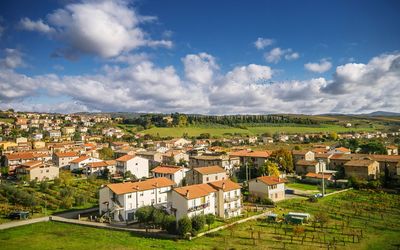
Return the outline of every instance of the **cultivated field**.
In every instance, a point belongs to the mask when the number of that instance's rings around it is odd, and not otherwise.
[[[281,202],[275,210],[279,215],[290,211],[305,212],[315,215],[322,212],[328,216],[328,221],[321,226],[317,224],[310,223],[300,227],[277,223],[269,223],[262,220],[249,222],[206,236],[190,241],[183,240],[175,241],[139,237],[126,232],[119,232],[51,222],[40,223],[7,230],[0,232],[0,243],[3,249],[197,249],[313,249],[322,248],[327,249],[334,246],[338,249],[398,249],[400,228],[400,201],[399,196],[365,191],[351,191],[327,197],[314,204],[302,199],[294,199]]]
[[[165,128],[157,127],[141,131],[139,132],[142,134],[158,135],[162,137],[170,136],[173,137],[182,137],[185,133],[189,136],[198,136],[203,133],[208,133],[212,136],[222,137],[236,134],[245,135],[260,135],[264,133],[268,133],[272,134],[277,133],[293,134],[312,133],[323,133],[336,132],[341,133],[360,132],[364,131],[367,132],[376,130],[376,128],[368,127],[346,128],[342,126],[323,124],[325,125],[313,126],[306,126],[284,125],[279,126],[275,125],[251,126],[244,126],[244,128],[240,128],[224,126],[204,126],[182,127]]]

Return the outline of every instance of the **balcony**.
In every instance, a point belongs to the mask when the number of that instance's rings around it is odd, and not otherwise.
[[[192,207],[188,209],[188,212],[192,212],[201,210],[206,208],[210,206],[210,203],[209,202],[196,206]]]
[[[241,209],[241,207],[234,207],[236,208],[231,208],[225,209],[225,214],[230,213],[236,212],[237,211]]]
[[[228,197],[224,198],[224,202],[227,203],[233,202],[239,200],[240,198],[240,196],[235,196],[233,197]]]

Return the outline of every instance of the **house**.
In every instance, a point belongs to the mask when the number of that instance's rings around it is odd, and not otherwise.
[[[61,132],[58,130],[50,130],[49,133],[49,137],[52,138],[56,138],[61,137]]]
[[[98,162],[102,161],[100,159],[84,155],[78,158],[74,159],[75,160],[70,161],[70,165],[69,167],[71,171],[76,171],[82,169],[84,169],[84,166],[89,163]]]
[[[251,164],[256,168],[263,166],[268,159],[270,157],[271,153],[270,151],[261,151],[245,150],[242,150],[238,151],[229,153],[231,157],[239,157],[239,161],[242,166],[246,165],[247,164]]]
[[[217,200],[217,190],[210,185],[206,184],[197,184],[188,186],[180,187],[173,189],[171,196],[172,205],[172,209],[175,213],[176,219],[178,220],[185,216],[192,217],[196,215],[202,215],[211,214],[216,215]]]
[[[189,159],[189,166],[193,168],[209,166],[219,166],[223,168],[227,171],[232,174],[240,164],[240,158],[235,156],[231,156],[223,154],[205,154],[201,155],[195,156],[190,156]]]
[[[63,134],[67,135],[71,135],[75,133],[75,128],[73,127],[66,127],[62,128],[62,130]]]
[[[377,161],[368,159],[364,159],[362,160],[351,160],[344,164],[344,167],[345,177],[348,178],[352,176],[358,178],[367,180],[376,179],[378,178],[379,172],[379,164]]]
[[[169,202],[172,188],[175,183],[169,179],[164,177],[145,180],[143,181],[109,184],[101,188],[99,192],[99,213],[102,215],[109,215],[113,221],[132,221],[136,220],[135,215],[135,211],[139,208],[145,206],[153,206],[167,208],[172,206]]]
[[[347,148],[343,147],[337,147],[339,148],[335,148],[329,151],[328,152],[328,153],[333,154],[351,154],[351,150]]]
[[[177,150],[170,150],[162,154],[162,162],[166,164],[176,163],[185,162],[189,162],[189,155],[181,151]]]
[[[186,176],[187,169],[183,167],[179,166],[163,165],[161,165],[151,170],[152,174],[153,173],[154,178],[163,177],[167,178],[175,182],[176,186],[182,186],[184,180]]]
[[[388,156],[389,155],[398,155],[398,147],[396,146],[388,145],[390,146],[386,146]]]
[[[322,181],[323,178],[324,180],[324,181],[328,183],[334,181],[334,177],[332,173],[316,173],[308,172],[304,177],[304,181],[310,183],[316,184],[320,184]]]
[[[29,161],[22,164],[20,165],[15,168],[15,173],[18,179],[22,179],[28,181],[36,180],[37,181],[52,180],[59,177],[59,168],[51,164],[45,163],[41,161]]]
[[[51,156],[47,153],[46,152],[40,153],[42,152],[19,152],[15,153],[5,154],[5,166],[9,167],[11,166],[15,166],[30,161],[47,161],[51,160]]]
[[[224,218],[229,218],[239,216],[241,215],[242,202],[241,201],[241,186],[234,182],[229,179],[225,179],[227,180],[223,180],[209,183],[210,186],[217,190],[216,197],[217,195],[217,210],[216,212],[217,216]]]
[[[52,159],[56,166],[60,167],[58,168],[63,168],[69,166],[70,162],[75,159],[79,158],[79,157],[78,153],[71,151],[69,152],[57,152],[53,153],[53,155]]]
[[[155,151],[139,151],[141,152],[136,152],[136,156],[138,156],[149,160],[149,162],[150,166],[154,167],[159,165],[159,164],[163,162],[163,154],[159,152]]]
[[[278,201],[283,200],[285,197],[285,180],[281,178],[277,177],[267,176],[263,176],[255,178],[249,181],[249,193],[252,195],[262,198],[268,198],[275,202]]]
[[[114,160],[105,160],[107,161],[91,162],[87,163],[84,167],[85,171],[86,174],[90,175],[95,174],[99,176],[103,175],[106,172],[104,171],[108,171],[108,174],[113,175],[111,174],[115,174],[116,170],[116,161]]]
[[[302,160],[311,161],[315,160],[315,153],[309,150],[293,150],[292,153],[293,157],[293,161],[296,162],[299,160]]]
[[[149,160],[138,156],[126,155],[116,159],[117,165],[116,172],[123,175],[127,173],[125,172],[131,171],[129,172],[135,176],[135,177],[139,179],[145,177],[146,179],[149,175]]]
[[[274,142],[272,137],[262,137],[262,140],[264,144],[269,144]]]
[[[202,167],[194,168],[188,171],[186,177],[186,181],[188,185],[199,184],[207,183],[225,179],[229,178],[225,170],[219,166],[209,166],[207,167]]]
[[[298,160],[295,165],[295,170],[296,174],[301,175],[305,175],[308,173],[318,173],[326,170],[326,166],[325,162],[322,161],[320,162],[314,160],[310,161],[306,160]]]

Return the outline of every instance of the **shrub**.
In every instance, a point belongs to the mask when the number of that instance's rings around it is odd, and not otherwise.
[[[196,215],[192,217],[192,229],[195,231],[200,231],[204,226],[206,222],[205,216],[203,215]]]
[[[44,180],[46,181],[42,181],[39,186],[41,192],[47,192],[48,188],[49,188],[49,184],[48,181]]]
[[[207,223],[209,230],[210,228],[210,227],[215,221],[215,216],[212,214],[207,214],[205,217],[206,225]]]
[[[192,223],[189,217],[186,216],[182,218],[178,221],[178,234],[182,236],[184,236],[191,232],[192,228]]]
[[[260,200],[260,202],[261,204],[266,205],[274,205],[274,202],[269,198],[267,197]]]
[[[165,212],[159,209],[154,208],[151,214],[151,220],[154,224],[158,226],[162,226],[165,215]]]
[[[309,202],[313,202],[314,203],[318,202],[318,198],[314,196],[310,196],[308,199]]]
[[[171,215],[165,215],[162,222],[162,229],[166,230],[167,232],[171,234],[175,234],[176,233],[176,229],[177,225],[176,224],[176,220],[175,216]]]
[[[135,215],[140,223],[147,223],[153,218],[151,218],[153,210],[153,207],[149,206],[145,206],[136,210]]]

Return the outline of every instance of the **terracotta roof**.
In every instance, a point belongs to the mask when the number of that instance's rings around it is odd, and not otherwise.
[[[182,187],[176,188],[172,191],[178,192],[177,193],[189,200],[198,198],[203,197],[217,191],[211,186],[207,184],[198,184],[197,185],[193,185]]]
[[[169,179],[164,177],[159,177],[161,178],[155,178],[137,182],[132,182],[118,183],[105,185],[109,188],[115,193],[119,195],[121,194],[130,193],[135,193],[133,192],[148,190],[153,189],[157,187],[166,187],[176,185],[173,181]]]
[[[75,159],[69,162],[72,163],[79,163],[90,158],[89,156],[82,156],[80,157]]]
[[[151,170],[151,172],[165,174],[173,174],[183,169],[183,167],[177,166],[161,165]]]
[[[226,172],[222,167],[218,166],[208,166],[206,167],[202,167],[194,168],[193,170],[198,172],[204,175],[211,174],[224,173]]]
[[[21,166],[32,167],[37,166],[35,165],[39,165],[43,162],[41,161],[27,161],[29,162],[25,162],[24,164],[21,164]]]
[[[6,154],[7,159],[10,160],[28,159],[32,159],[36,158],[50,156],[46,153],[30,152],[20,152],[16,153]]]
[[[309,172],[309,173],[306,174],[306,177],[314,178],[318,179],[322,179],[322,174]],[[328,179],[331,178],[332,174],[330,173],[324,173],[323,177],[324,179]]]
[[[221,189],[225,192],[227,192],[233,190],[239,189],[242,187],[239,184],[232,181],[228,179],[224,180],[222,180],[214,182],[208,183],[210,185],[214,188],[217,189]]]
[[[390,145],[385,147],[388,149],[398,149],[398,147],[397,146]]]
[[[384,161],[391,162],[396,162],[400,161],[400,155],[370,155],[370,158],[377,161],[384,162]]]
[[[116,160],[105,160],[104,163],[105,161],[108,166],[112,165],[116,165]]]
[[[287,180],[278,177],[268,176],[263,176],[256,178],[257,180],[262,182],[268,185],[273,185],[283,183],[287,182],[285,181]]]
[[[126,162],[134,158],[136,156],[128,155],[124,155],[124,156],[117,158],[116,161],[125,162]]]
[[[315,148],[311,151],[317,154],[320,154],[328,152],[329,151],[325,148]]]
[[[242,151],[231,152],[230,155],[232,156],[247,157],[251,157],[268,158],[271,154],[271,152],[269,151],[256,151],[240,150]]]
[[[109,165],[106,162],[102,161],[98,162],[94,162],[86,164],[86,167],[93,168],[106,167]]]
[[[351,150],[347,148],[343,147],[337,147],[339,148],[335,148],[335,150],[343,152],[347,152],[345,153],[350,152],[351,152]]]
[[[78,157],[78,153],[76,152],[71,151],[69,152],[56,152],[55,155],[59,157],[76,157],[74,156]]]
[[[296,163],[296,165],[303,166],[316,166],[314,165],[318,164],[318,162],[314,160],[312,161],[302,160],[298,160]]]
[[[309,150],[292,150],[292,154],[295,155],[304,155],[309,152],[311,151]]]
[[[377,161],[371,160],[351,160],[347,162],[344,165],[344,166],[353,167],[353,166],[358,167],[366,167],[372,164]]]

